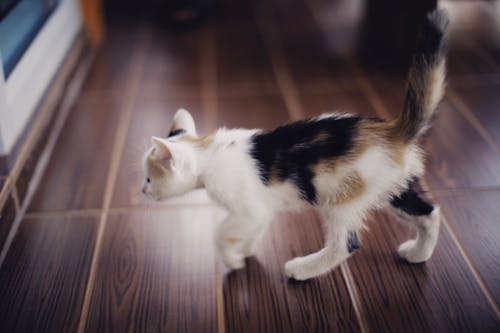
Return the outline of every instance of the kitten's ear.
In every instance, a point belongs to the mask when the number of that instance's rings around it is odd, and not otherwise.
[[[161,138],[153,136],[151,139],[152,144],[155,150],[154,150],[153,154],[158,157],[164,159],[171,159],[172,157],[172,152],[168,145],[167,141]]]
[[[167,141],[167,140],[157,137],[152,137],[151,140],[154,148],[153,155],[158,162],[159,162],[161,166],[168,170],[173,170],[175,167],[175,163],[179,156],[175,152],[175,144]]]
[[[195,136],[197,136],[196,131],[194,120],[190,113],[186,110],[181,108],[182,109],[178,109],[174,116],[172,128],[170,132],[169,137],[179,133],[179,131],[184,131],[188,134]]]

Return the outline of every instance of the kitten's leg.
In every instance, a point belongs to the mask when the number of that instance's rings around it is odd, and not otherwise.
[[[397,197],[392,198],[390,202],[393,212],[395,213],[405,221],[410,223],[417,228],[417,239],[409,240],[401,244],[398,250],[398,254],[403,258],[409,262],[414,263],[424,262],[430,258],[433,252],[437,242],[439,231],[440,218],[439,220],[440,211],[439,207],[435,206],[421,198],[413,189],[408,189],[402,193]]]
[[[265,225],[261,220],[247,217],[242,217],[230,215],[217,226],[215,238],[216,244],[219,252],[222,256],[224,263],[228,268],[235,269],[239,269],[244,267],[244,259],[247,257],[252,255],[253,247],[258,237],[261,235]]]
[[[359,222],[362,218],[361,210],[355,210],[354,207],[329,207],[321,210],[325,225],[326,235],[326,244],[320,251],[303,257],[298,257],[288,261],[285,265],[285,272],[288,277],[297,280],[304,280],[318,276],[331,270],[348,258],[351,253],[359,247],[359,240],[355,231],[349,231],[350,226],[360,226]]]

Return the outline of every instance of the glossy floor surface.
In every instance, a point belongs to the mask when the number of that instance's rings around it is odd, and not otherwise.
[[[363,248],[336,270],[319,278],[300,283],[288,281],[283,272],[285,260],[320,249],[323,240],[320,224],[309,210],[298,215],[282,214],[276,220],[243,271],[227,272],[213,248],[212,231],[224,214],[200,191],[159,204],[150,202],[141,195],[140,157],[151,135],[166,135],[174,112],[179,106],[191,110],[203,135],[220,126],[271,128],[288,121],[335,110],[389,118],[400,112],[404,91],[404,74],[364,67],[353,58],[364,1],[278,0],[268,2],[220,1],[216,16],[197,29],[181,32],[168,31],[147,20],[109,20],[107,39],[98,54],[81,93],[69,117],[39,187],[0,270],[0,331],[5,332],[486,332],[500,332],[500,3],[492,1],[442,2],[451,14],[448,88],[439,116],[424,145],[429,157],[423,191],[442,207],[443,216],[439,242],[434,255],[426,264],[410,265],[397,258],[395,250],[400,243],[415,233],[382,211],[374,214],[367,221],[370,230],[362,235]]]

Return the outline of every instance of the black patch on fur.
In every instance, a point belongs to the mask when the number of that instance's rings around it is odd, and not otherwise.
[[[300,121],[279,127],[273,131],[254,135],[251,140],[250,155],[256,160],[261,179],[266,186],[269,182],[273,170],[277,178],[282,181],[288,180],[297,186],[303,199],[311,203],[316,202],[316,190],[312,182],[314,176],[312,169],[318,162],[347,154],[352,147],[360,117],[338,117],[333,116],[319,120]],[[326,140],[317,140],[321,136],[327,136]]]
[[[430,215],[434,209],[434,206],[430,203],[421,198],[417,192],[412,188],[417,184],[417,180],[413,180],[410,184],[409,188],[398,196],[394,197],[390,200],[391,205],[401,210],[407,214],[415,216],[423,216]]]
[[[179,135],[186,133],[186,130],[182,129],[174,129],[176,130],[171,130],[168,135],[168,137],[171,137]]]
[[[352,253],[361,247],[361,243],[359,238],[357,232],[353,231],[349,231],[348,233],[347,242],[347,248],[349,253]]]
[[[422,26],[419,34],[417,38],[417,46],[415,55],[421,57],[427,61],[431,62],[444,55],[446,45],[444,35],[449,22],[448,16],[445,10],[441,9],[437,9],[430,13],[428,15]]]

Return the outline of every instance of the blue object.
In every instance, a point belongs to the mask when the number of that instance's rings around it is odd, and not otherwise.
[[[0,55],[5,76],[8,77],[28,47],[58,4],[59,0],[22,0],[18,1],[6,0],[0,0],[0,7],[2,11],[0,18]]]

